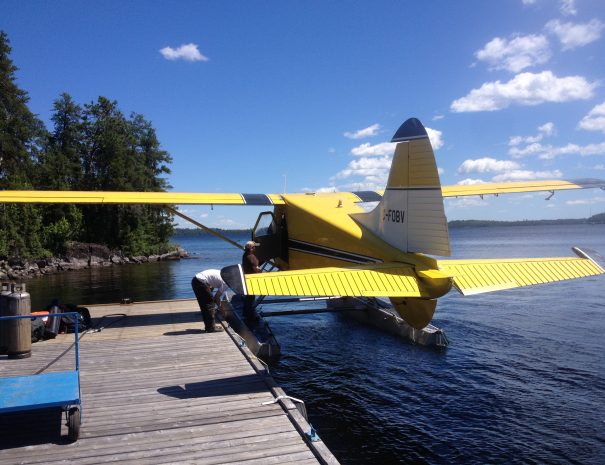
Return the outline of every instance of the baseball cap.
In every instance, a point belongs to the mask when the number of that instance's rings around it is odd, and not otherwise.
[[[245,244],[245,248],[248,249],[253,247],[257,247],[261,245],[260,244],[253,241],[249,241]]]

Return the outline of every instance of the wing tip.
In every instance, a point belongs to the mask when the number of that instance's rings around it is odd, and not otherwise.
[[[247,289],[245,280],[245,276],[242,268],[240,264],[232,265],[222,268],[220,273],[222,278],[233,291],[237,294],[243,295],[247,295]]]
[[[574,246],[572,250],[578,257],[589,260],[593,263],[600,269],[602,273],[605,273],[605,260],[599,253],[592,249],[587,248]]]

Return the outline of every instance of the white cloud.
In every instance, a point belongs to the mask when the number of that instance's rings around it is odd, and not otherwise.
[[[322,187],[314,189],[307,187],[303,187],[300,192],[306,192],[311,193],[309,192],[320,193],[329,193],[338,192],[338,191],[337,187],[333,186],[330,186],[326,187]]]
[[[597,19],[592,19],[589,23],[577,24],[569,22],[563,24],[558,20],[549,21],[545,26],[547,31],[557,36],[562,46],[562,50],[569,50],[586,45],[599,39],[602,31],[605,26],[602,22]]]
[[[525,5],[531,5],[535,4],[537,0],[522,0],[522,4]]]
[[[437,169],[438,173],[440,176],[444,174],[445,172],[445,170],[443,168],[439,167]]]
[[[605,203],[605,197],[594,197],[587,199],[569,200],[565,202],[568,205],[592,205],[596,204]]]
[[[591,98],[594,90],[598,84],[589,82],[582,76],[571,76],[560,78],[556,76],[550,71],[544,71],[540,73],[523,73],[519,74],[509,81],[504,83],[499,81],[485,83],[479,89],[474,89],[466,96],[456,100],[450,106],[452,112],[494,111],[506,108],[512,104],[525,105],[536,105],[547,102],[564,102]]]
[[[425,128],[432,146],[433,150],[437,150],[443,146],[442,133],[441,131],[426,127]]]
[[[548,122],[543,125],[538,127],[538,131],[546,136],[554,135],[555,131],[555,127],[554,123],[550,122]]]
[[[503,69],[515,73],[517,73],[528,67],[546,63],[550,59],[551,54],[547,38],[543,35],[528,35],[526,36],[518,36],[508,40],[504,38],[496,37],[486,44],[483,49],[479,50],[475,53],[476,59],[486,62],[490,65],[490,69],[495,70]]]
[[[184,44],[179,47],[175,49],[171,47],[165,47],[159,50],[163,57],[169,60],[176,60],[180,59],[188,61],[208,61],[208,58],[199,52],[198,44],[190,43],[188,44]]]
[[[541,171],[519,170],[514,170],[495,176],[492,179],[493,182],[498,182],[519,181],[539,179],[544,179],[561,178],[563,174],[560,170],[548,171]]]
[[[578,128],[591,131],[601,131],[605,133],[605,102],[604,102],[594,107],[578,124]]]
[[[562,15],[567,16],[574,16],[577,14],[577,10],[575,6],[575,0],[561,0],[560,3],[560,11]]]
[[[459,185],[471,185],[484,184],[487,182],[480,179],[467,178],[463,180],[462,180],[457,183]]]
[[[496,172],[500,172],[520,169],[522,167],[516,162],[508,160],[498,160],[488,157],[473,160],[469,159],[465,160],[456,171],[460,174],[479,173]]]
[[[477,207],[486,206],[490,204],[486,199],[482,199],[478,196],[470,196],[472,197],[450,198],[445,198],[446,202],[448,203],[448,207],[455,207],[462,208]]]
[[[438,114],[439,115],[435,115],[432,119],[432,121],[436,121],[441,120],[444,118],[444,115]]]
[[[364,143],[358,146],[351,149],[351,154],[357,156],[382,156],[393,153],[395,148],[395,143],[386,142],[373,145],[369,143]]]
[[[372,157],[364,157],[351,161],[346,168],[338,172],[333,179],[342,179],[354,176],[362,176],[371,178],[373,182],[384,177],[384,181],[383,185],[386,184],[386,179],[391,166],[392,157],[385,156],[380,158]]]
[[[372,156],[379,156],[392,155],[395,149],[396,143],[386,142],[376,144],[364,143],[356,147],[352,148],[350,153],[355,156],[361,156],[365,157]],[[431,128],[425,127],[428,136],[434,151],[437,150],[443,146],[442,132]]]
[[[597,164],[592,168],[593,170],[604,171],[605,169],[605,165],[603,164]]]
[[[372,182],[368,182],[362,181],[345,184],[338,186],[344,191],[350,191],[355,192],[353,191],[376,190],[383,189],[386,184],[386,178],[383,183]]]
[[[605,155],[605,142],[597,144],[589,144],[583,146],[571,143],[561,147],[558,147],[550,145],[543,145],[539,143],[531,144],[526,147],[522,148],[513,147],[509,150],[509,154],[514,158],[518,158],[530,156],[536,156],[541,159],[552,159],[558,156],[571,155],[591,156],[594,155]]]
[[[366,128],[358,130],[354,132],[344,132],[344,136],[351,139],[359,139],[363,138],[370,137],[377,135],[380,128],[380,124],[374,124]]]
[[[555,126],[553,122],[548,122],[543,125],[538,127],[538,134],[534,136],[514,136],[510,137],[509,142],[509,146],[516,146],[522,144],[532,144],[541,141],[545,136],[549,136],[555,133]]]

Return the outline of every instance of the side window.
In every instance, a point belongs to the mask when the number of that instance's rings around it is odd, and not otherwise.
[[[254,236],[257,237],[269,235],[276,233],[275,226],[276,228],[274,218],[272,212],[264,212],[259,215],[254,231]]]

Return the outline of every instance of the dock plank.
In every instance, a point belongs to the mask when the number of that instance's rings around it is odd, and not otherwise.
[[[114,463],[158,464],[163,463],[191,463],[208,464],[231,463],[263,464],[284,463],[338,463],[331,454],[319,454],[296,426],[293,413],[281,403],[262,404],[275,399],[274,381],[237,344],[229,331],[207,334],[201,331],[201,318],[195,300],[181,300],[123,305],[88,306],[94,321],[105,328],[80,335],[80,375],[83,409],[80,439],[74,443],[66,442],[67,429],[58,410],[41,410],[0,416],[0,464],[27,463],[76,463],[81,464]],[[68,334],[33,345],[32,357],[24,360],[9,360],[0,356],[0,377],[74,370],[73,334]],[[125,317],[105,317],[112,314],[125,314]]]

